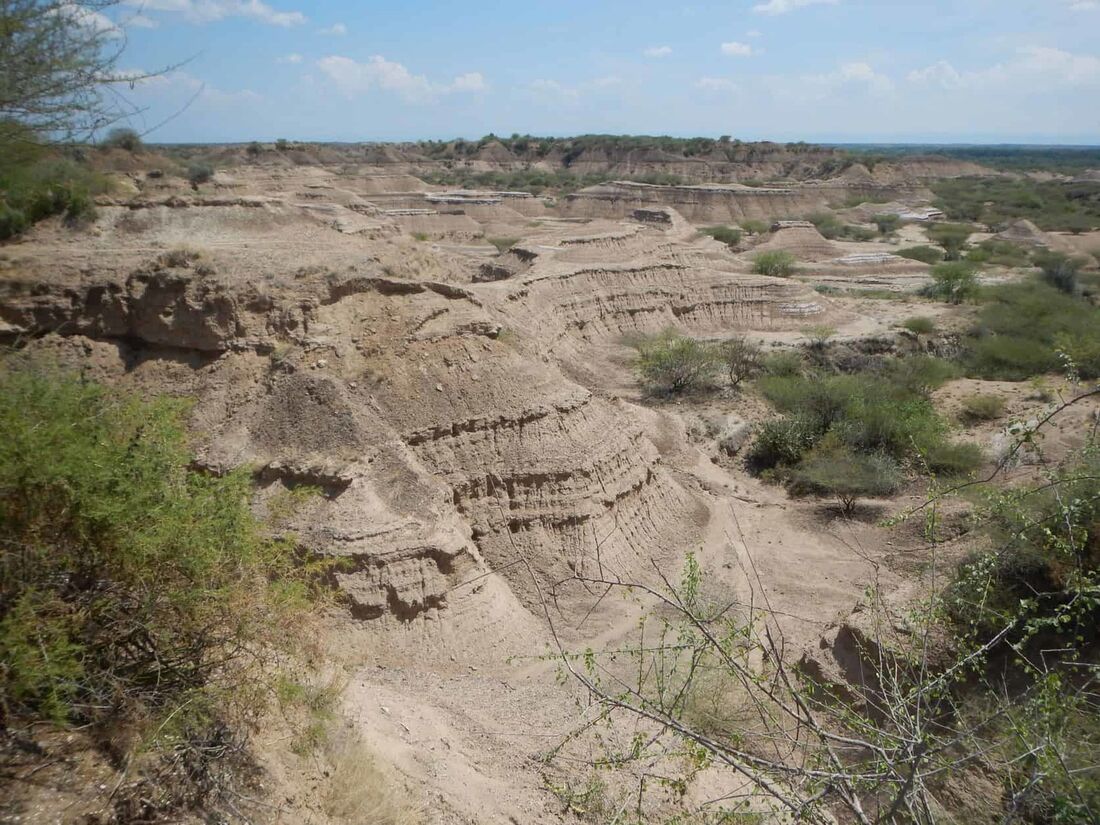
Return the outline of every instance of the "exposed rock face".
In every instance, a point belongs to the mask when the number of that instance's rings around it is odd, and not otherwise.
[[[669,186],[620,181],[585,188],[566,197],[561,208],[565,214],[587,217],[619,218],[632,215],[636,209],[651,210],[667,204],[693,223],[735,223],[744,219],[765,219],[795,218],[827,207],[832,201],[841,200],[855,192],[882,197],[898,197],[903,189],[875,184],[855,188],[846,184],[810,184],[786,187],[751,187],[736,185],[711,185]]]
[[[293,315],[279,315],[269,297],[257,292],[238,293],[222,282],[199,277],[183,269],[134,273],[123,281],[104,281],[76,286],[49,286],[39,284],[8,282],[4,284],[5,299],[0,304],[0,313],[8,336],[38,335],[50,332],[85,335],[90,337],[133,339],[151,345],[217,353],[239,346],[249,346],[249,334],[264,335],[270,330],[299,326]]]
[[[748,329],[796,328],[807,315],[829,314],[828,302],[799,283],[751,275],[725,248],[716,247],[669,207],[641,214],[642,221],[579,227],[569,221],[484,263],[473,284],[391,276],[363,252],[364,240],[316,214],[367,214],[383,226],[432,216],[359,212],[321,198],[304,207],[172,207],[108,212],[102,222],[102,247],[121,257],[134,236],[128,276],[85,274],[83,246],[51,277],[0,281],[0,315],[10,336],[87,338],[119,355],[96,357],[120,380],[193,396],[200,465],[216,472],[243,465],[251,466],[261,487],[257,505],[276,508],[285,490],[307,484],[321,491],[287,522],[305,548],[347,561],[334,574],[357,617],[380,619],[428,636],[458,622],[473,622],[499,640],[540,613],[540,592],[578,570],[634,571],[643,559],[674,553],[698,536],[706,519],[697,498],[674,480],[632,406],[594,393],[566,376],[586,346],[614,346],[623,332],[651,332],[671,324],[701,335]],[[133,255],[147,256],[148,234],[170,240],[201,224],[214,227],[218,244],[259,247],[255,259],[277,267],[283,223],[295,213],[305,240],[293,267],[262,277],[237,277],[230,260],[226,274],[215,273],[216,249],[198,266],[133,265]],[[149,220],[139,242],[127,224],[135,214]],[[323,249],[330,266],[305,264]],[[224,209],[234,220],[218,223],[215,209]]]

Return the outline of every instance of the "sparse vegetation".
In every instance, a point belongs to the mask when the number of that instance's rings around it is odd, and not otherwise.
[[[726,370],[731,385],[737,387],[745,380],[754,377],[760,373],[764,367],[764,355],[759,346],[742,337],[737,337],[721,343],[718,347],[718,356]]]
[[[850,516],[854,511],[859,498],[889,496],[896,492],[901,482],[900,472],[895,461],[886,455],[871,453],[860,453],[841,443],[819,445],[803,458],[792,472],[792,489],[814,495],[836,497],[841,504],[844,513]]]
[[[1056,252],[1046,251],[1035,256],[1035,263],[1040,269],[1043,280],[1060,291],[1071,295],[1076,293],[1079,289],[1078,275],[1085,263],[1083,259]]]
[[[887,213],[874,216],[873,220],[880,234],[886,236],[894,233],[901,227],[901,219],[899,215]]]
[[[498,250],[498,253],[504,253],[513,247],[521,239],[514,237],[497,237],[493,238],[486,238],[487,242],[493,246]]]
[[[746,219],[741,221],[739,225],[743,231],[751,236],[764,234],[770,230],[770,224],[764,221],[757,219]]]
[[[723,243],[732,248],[736,248],[740,244],[742,237],[742,230],[724,225],[716,226],[705,227],[700,230],[702,234],[707,235]]]
[[[902,324],[904,328],[918,335],[928,335],[933,334],[936,330],[936,325],[934,320],[925,316],[915,316],[905,320]]]
[[[943,252],[930,246],[922,245],[898,250],[895,254],[901,257],[919,261],[930,265],[939,263],[944,260],[944,256]]]
[[[190,165],[187,170],[187,178],[194,188],[209,181],[214,177],[214,169],[207,163],[198,162]]]
[[[931,274],[933,282],[922,290],[923,295],[953,304],[960,304],[975,297],[978,293],[979,287],[976,269],[970,263],[963,261],[949,261],[933,267]]]
[[[1050,372],[1064,370],[1068,363],[1083,378],[1090,379],[1100,376],[1100,310],[1082,298],[1068,295],[1036,278],[1023,283],[1002,285],[985,290],[977,322],[966,343],[963,362],[970,374],[976,377],[994,380],[1023,380]]]
[[[670,329],[659,334],[641,339],[636,345],[638,352],[635,366],[639,376],[650,392],[658,394],[678,394],[701,389],[710,385],[722,367],[714,348]]]
[[[987,394],[974,394],[962,398],[961,411],[963,418],[969,421],[990,421],[998,419],[1004,415],[1005,405],[1004,399],[999,396]]]
[[[753,273],[773,277],[790,277],[794,272],[796,260],[792,254],[781,250],[764,252],[755,256],[753,260]]]
[[[936,223],[927,228],[927,234],[930,240],[940,245],[944,250],[944,258],[948,261],[958,261],[962,258],[962,254],[967,248],[967,242],[969,238],[975,231],[973,226],[967,224],[947,223]]]
[[[74,161],[55,157],[46,157],[26,164],[8,165],[0,158],[0,241],[22,233],[39,221],[60,214],[69,225],[78,225],[95,217],[94,195],[107,191],[107,179]]]
[[[0,443],[0,554],[0,701],[6,725],[37,720],[93,726],[102,731],[120,725],[139,731],[135,742],[148,751],[173,753],[194,765],[192,796],[211,791],[209,747],[226,754],[265,705],[276,671],[277,652],[291,649],[311,597],[311,569],[298,564],[292,543],[271,538],[249,510],[250,478],[244,470],[217,477],[193,471],[182,424],[183,404],[172,400],[144,400],[14,356],[0,366],[0,417],[5,437]]]
[[[128,127],[117,127],[110,130],[107,136],[103,142],[103,147],[108,148],[121,149],[133,153],[141,151],[144,147],[141,137],[136,130]]]
[[[935,182],[932,187],[937,196],[937,204],[952,220],[977,221],[998,230],[1019,219],[1029,219],[1042,230],[1081,232],[1100,225],[1100,182],[1039,181],[1023,178],[982,177],[945,179]]]

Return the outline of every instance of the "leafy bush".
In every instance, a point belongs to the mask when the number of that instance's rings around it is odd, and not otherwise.
[[[999,396],[987,394],[974,394],[962,398],[961,414],[964,418],[974,421],[989,421],[999,419],[1004,415],[1005,405],[1004,399]]]
[[[263,147],[258,141],[251,141],[246,148],[246,154],[251,158],[258,158],[263,152]]]
[[[805,362],[801,354],[794,350],[782,350],[764,355],[762,361],[762,368],[764,373],[770,376],[797,376],[802,374],[805,366]]]
[[[916,316],[905,320],[902,325],[906,329],[918,335],[927,335],[936,332],[936,325],[933,319],[923,316]]]
[[[984,301],[976,325],[967,341],[963,360],[969,375],[992,380],[1022,380],[1066,367],[1059,351],[1068,354],[1082,378],[1100,377],[1100,310],[1081,299],[1064,293],[1037,278],[1023,283],[1001,285],[983,291]]]
[[[496,238],[487,238],[486,240],[497,249],[499,253],[504,253],[513,247],[521,239],[513,237],[498,237]]]
[[[884,235],[889,235],[897,231],[901,224],[901,217],[895,214],[880,214],[874,216],[873,220],[880,234]]]
[[[762,220],[756,219],[746,219],[739,222],[740,227],[751,236],[764,234],[770,230],[770,224]]]
[[[958,373],[952,363],[925,355],[899,359],[889,359],[876,373],[768,375],[757,380],[757,389],[785,417],[762,428],[749,454],[754,472],[777,470],[782,475],[789,472],[809,450],[824,442],[862,454],[879,454],[921,467],[921,458],[942,449],[950,427],[936,412],[929,396],[930,391]]]
[[[714,349],[699,341],[679,334],[674,330],[667,330],[657,335],[644,339],[637,344],[638,354],[635,365],[638,375],[652,393],[674,394],[700,389],[712,383],[721,367]]]
[[[141,151],[144,147],[141,137],[136,130],[126,127],[112,128],[103,142],[103,147],[121,149],[133,153]]]
[[[895,461],[887,455],[860,453],[840,444],[816,447],[794,469],[791,476],[793,490],[819,496],[832,496],[838,499],[845,513],[850,515],[854,511],[859,498],[888,496],[896,492],[901,482],[901,474]]]
[[[896,251],[898,256],[922,262],[930,265],[940,263],[944,258],[943,252],[933,247],[925,245],[910,247]]]
[[[979,288],[976,270],[967,262],[956,261],[942,263],[933,267],[931,274],[933,282],[922,290],[922,294],[948,303],[959,304],[976,296]]]
[[[824,349],[832,338],[836,335],[837,329],[830,325],[820,324],[803,328],[801,332],[806,336],[810,343],[811,348],[819,350]]]
[[[732,248],[738,246],[742,239],[742,230],[737,228],[721,225],[723,226],[715,226],[705,227],[700,230],[701,233],[709,236],[723,243]]]
[[[986,263],[1013,268],[1028,266],[1031,260],[1030,252],[1021,245],[994,238],[980,242],[977,249],[970,250],[966,259],[976,263]]]
[[[1035,262],[1040,269],[1043,280],[1060,291],[1072,295],[1079,290],[1078,275],[1085,262],[1083,259],[1066,255],[1062,253],[1048,251],[1036,255]]]
[[[961,259],[962,253],[966,248],[969,237],[975,231],[973,226],[966,224],[938,223],[930,226],[927,230],[927,234],[930,240],[942,246],[945,252],[945,259],[949,261],[957,261]]]
[[[196,187],[201,184],[208,182],[214,177],[214,170],[209,164],[200,162],[191,164],[188,168],[187,173],[187,178],[192,185]]]
[[[906,393],[916,396],[923,396],[961,374],[959,368],[954,362],[940,358],[923,355],[903,357],[889,360],[883,375],[886,379]]]
[[[1037,181],[1024,176],[1008,178],[993,177],[944,179],[931,184],[938,197],[938,204],[952,220],[980,221],[988,226],[1004,226],[1021,218],[1029,219],[1045,231],[1086,231],[1100,222],[1100,182]]]
[[[0,368],[0,538],[0,706],[8,714],[87,724],[112,721],[148,727],[157,743],[211,729],[255,708],[264,691],[263,667],[272,649],[286,646],[308,602],[307,571],[295,565],[291,545],[268,538],[249,509],[250,478],[243,470],[220,477],[192,471],[182,421],[183,404],[172,400],[145,401],[36,364],[13,360]]]
[[[760,253],[754,257],[753,264],[753,272],[757,274],[774,277],[788,277],[794,272],[795,258],[791,253],[780,250]]]
[[[809,418],[795,415],[769,421],[761,427],[748,453],[748,466],[757,472],[796,465],[806,453],[808,453],[821,438],[817,422]]]
[[[756,376],[763,368],[763,353],[759,346],[747,340],[742,336],[725,341],[717,347],[717,355],[727,372],[731,385],[738,386],[743,380]]]
[[[933,445],[922,455],[923,462],[928,471],[937,476],[949,479],[970,477],[979,469],[985,460],[985,455],[978,445],[967,442],[946,442]]]
[[[48,158],[26,166],[8,167],[0,160],[0,240],[13,237],[39,221],[54,215],[63,215],[69,224],[76,224],[95,217],[94,195],[106,191],[108,187],[106,179],[85,166],[70,160]]]

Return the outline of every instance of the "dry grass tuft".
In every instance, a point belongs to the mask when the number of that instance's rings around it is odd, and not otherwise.
[[[420,825],[423,821],[423,812],[401,779],[393,776],[381,766],[376,755],[356,736],[351,734],[335,738],[328,748],[328,758],[332,768],[324,796],[325,813],[335,819],[358,825]]]

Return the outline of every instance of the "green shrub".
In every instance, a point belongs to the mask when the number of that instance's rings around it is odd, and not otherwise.
[[[811,447],[826,437],[857,452],[886,454],[900,461],[919,455],[942,443],[948,430],[947,424],[936,412],[926,393],[955,373],[950,364],[934,358],[919,357],[892,362],[879,374],[808,375],[766,376],[757,381],[758,390],[785,418],[762,430],[751,453],[755,470],[766,470],[780,465],[791,466],[801,457],[794,450]]]
[[[86,166],[67,159],[48,158],[26,166],[7,167],[0,159],[0,240],[14,236],[47,217],[62,214],[71,225],[95,217],[94,195],[106,191],[108,187],[106,179]]]
[[[794,272],[795,258],[791,253],[781,250],[760,253],[754,257],[752,271],[757,274],[774,277],[788,277]]]
[[[899,250],[896,254],[901,257],[919,261],[930,265],[940,263],[944,258],[943,252],[930,246],[924,245],[919,246],[910,247]]]
[[[831,444],[820,446],[811,451],[792,471],[792,488],[798,492],[805,492],[813,495],[836,497],[841,504],[844,512],[850,515],[854,510],[860,497],[882,497],[894,494],[901,485],[901,474],[895,461],[886,455],[861,453],[844,446]]]
[[[711,384],[718,374],[720,363],[714,348],[689,337],[681,335],[673,330],[668,330],[643,340],[637,344],[638,354],[635,364],[638,375],[651,393],[674,394],[701,389]]]
[[[246,153],[249,157],[254,159],[260,156],[263,152],[263,147],[258,141],[251,141],[246,148]]]
[[[214,170],[208,163],[199,162],[189,165],[187,172],[187,178],[192,185],[196,187],[201,184],[208,182],[214,177]]]
[[[735,387],[748,378],[754,377],[763,370],[763,353],[759,346],[747,340],[743,337],[737,337],[721,343],[717,349],[717,356],[726,370],[730,383]]]
[[[1004,415],[1005,405],[1004,399],[999,396],[987,394],[974,394],[962,398],[961,414],[964,418],[971,421],[989,421],[999,419]]]
[[[110,130],[106,138],[103,142],[103,147],[121,149],[133,153],[139,152],[144,148],[142,139],[138,132],[132,128],[124,127],[118,127]]]
[[[762,371],[769,376],[796,376],[801,375],[805,367],[805,362],[801,354],[795,350],[782,350],[764,355],[762,361]]]
[[[809,452],[822,437],[818,423],[807,417],[790,416],[766,422],[760,429],[749,450],[747,459],[748,465],[754,472],[761,472],[781,467],[789,467],[798,463],[805,454]]]
[[[521,239],[513,237],[498,237],[496,238],[487,238],[486,240],[497,249],[499,253],[504,253],[513,247]]]
[[[1100,309],[1079,298],[1064,293],[1037,278],[1023,283],[1002,285],[983,291],[984,301],[975,326],[967,340],[963,360],[969,375],[990,380],[1023,380],[1049,372],[1063,370],[1065,366],[1059,350],[1070,357],[1081,377],[1088,379],[1100,376]]]
[[[936,325],[934,320],[925,316],[916,316],[905,320],[902,325],[906,329],[918,335],[926,335],[933,334],[936,330]]]
[[[1029,266],[1031,259],[1029,251],[1025,248],[1017,244],[1003,240],[992,238],[981,242],[976,249],[967,254],[967,259],[975,263],[982,263],[1013,268]],[[982,253],[979,257],[975,255],[978,251]]]
[[[770,230],[770,224],[762,220],[754,219],[746,219],[739,222],[740,228],[751,236],[764,234]]]
[[[727,226],[715,226],[705,227],[700,230],[702,234],[707,235],[723,243],[732,248],[737,247],[740,243],[742,239],[742,230]]]
[[[957,261],[961,259],[962,253],[967,247],[967,241],[974,231],[974,227],[968,224],[938,223],[930,226],[927,230],[927,234],[930,240],[942,246],[945,252],[945,259],[949,261]]]
[[[880,234],[885,236],[896,232],[901,225],[901,217],[895,214],[881,214],[874,216],[873,220]]]
[[[883,375],[886,379],[906,393],[915,396],[923,396],[960,375],[960,369],[956,364],[945,359],[923,355],[915,355],[902,358],[894,358],[889,361]]]
[[[937,476],[949,479],[971,477],[981,466],[985,460],[984,453],[978,445],[968,442],[944,442],[930,447],[922,456],[924,466],[928,471]]]
[[[1078,275],[1085,263],[1083,259],[1057,252],[1045,251],[1035,256],[1035,264],[1040,268],[1041,276],[1044,281],[1062,292],[1072,295],[1079,290]]]
[[[15,714],[66,722],[146,725],[160,739],[217,725],[249,710],[264,692],[263,666],[275,649],[285,648],[308,602],[307,571],[294,565],[293,546],[268,538],[249,510],[250,477],[243,471],[217,476],[193,471],[182,422],[183,404],[172,400],[146,401],[37,364],[10,359],[0,372],[0,538],[0,705],[9,719]]]
[[[933,267],[931,274],[933,282],[922,290],[922,294],[948,303],[959,304],[976,296],[979,288],[976,270],[967,261],[944,262]]]

